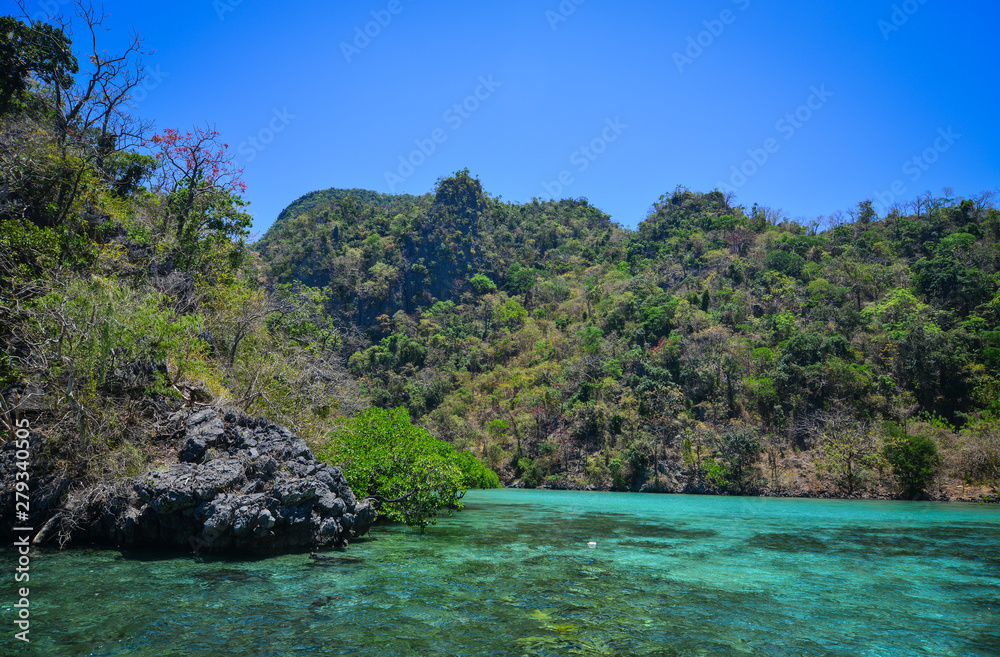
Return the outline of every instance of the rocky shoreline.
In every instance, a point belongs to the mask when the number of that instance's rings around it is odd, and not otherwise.
[[[794,498],[859,500],[910,501],[922,501],[999,504],[1000,500],[997,489],[983,486],[940,485],[916,498],[907,497],[896,491],[883,488],[871,488],[847,492],[834,486],[823,488],[810,485],[802,485],[795,487],[774,488],[765,486],[745,491],[744,496]],[[715,486],[706,480],[703,473],[695,469],[685,467],[681,462],[664,460],[659,463],[657,484],[654,479],[651,469],[640,474],[629,492],[647,493],[732,496],[737,494]],[[559,481],[546,483],[535,487],[539,489],[610,492],[616,490],[609,486],[597,486],[584,484],[564,478]],[[528,487],[521,479],[512,479],[501,483],[508,488],[524,488]],[[961,488],[961,492],[949,491],[948,488]]]
[[[317,461],[306,443],[285,428],[231,409],[207,407],[173,412],[160,439],[168,444],[171,461],[140,477],[85,487],[57,474],[48,474],[31,484],[29,519],[15,523],[16,446],[13,441],[0,445],[0,524],[8,533],[16,527],[31,527],[33,545],[54,547],[103,546],[124,549],[161,549],[210,554],[274,554],[346,547],[351,540],[365,535],[378,517],[372,499],[357,500],[340,469]],[[677,462],[660,462],[656,480],[649,471],[639,477],[631,492],[715,495],[731,495]],[[893,491],[877,489],[852,492],[801,486],[781,489],[759,488],[745,493],[752,496],[868,500],[907,500]],[[998,503],[996,489],[967,487],[955,495],[942,485],[918,498],[923,501]],[[566,479],[547,482],[537,488],[561,490],[612,490]],[[38,453],[45,445],[41,434],[31,433],[31,453]],[[523,480],[507,480],[505,487],[524,488]]]
[[[68,481],[50,475],[31,492],[31,517],[18,525],[36,528],[32,544],[54,546],[100,545],[126,549],[149,548],[191,551],[210,554],[268,554],[345,547],[349,541],[365,534],[378,516],[370,500],[357,500],[340,469],[318,462],[306,444],[287,429],[228,409],[207,408],[177,412],[170,417],[168,440],[174,441],[177,461],[133,479],[77,489]],[[15,454],[13,442],[0,447],[0,474],[4,483],[0,498],[0,526],[13,530]],[[41,437],[33,434],[31,441],[41,446]]]
[[[977,496],[955,496],[925,493],[917,498],[910,498],[897,494],[881,491],[871,491],[848,493],[828,490],[809,492],[783,489],[779,490],[760,489],[746,492],[743,496],[750,497],[857,500],[908,501],[923,501],[986,504],[1000,504],[997,491],[985,492]],[[673,489],[662,486],[658,491],[654,485],[646,484],[631,489],[626,492],[652,494],[738,496],[737,493],[718,489],[709,485],[694,485]],[[607,492],[624,492],[608,487],[600,487],[569,483],[559,483],[550,485],[540,485],[534,488],[541,490],[553,490]],[[504,485],[505,488],[527,488],[522,481],[516,480]]]

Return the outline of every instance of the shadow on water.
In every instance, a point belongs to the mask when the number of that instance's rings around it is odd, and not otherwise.
[[[476,547],[496,547],[520,541],[536,544],[558,544],[575,543],[583,545],[591,541],[600,541],[604,539],[631,540],[635,537],[695,541],[701,541],[717,537],[720,533],[712,528],[692,527],[687,523],[654,523],[637,521],[635,517],[621,514],[603,514],[596,516],[565,516],[545,514],[541,517],[529,517],[518,515],[508,516],[492,527],[485,528],[483,532],[469,536],[460,525],[430,528],[427,532],[443,539],[461,536],[464,541]]]
[[[227,583],[239,583],[243,584],[256,583],[268,583],[271,579],[268,573],[226,568],[217,568],[219,569],[201,570],[192,573],[191,577],[197,580],[203,581],[214,584]]]
[[[938,525],[928,527],[910,526],[887,530],[871,527],[856,527],[832,532],[828,544],[830,549],[861,554],[876,554],[890,556],[905,556],[927,558],[956,559],[979,562],[1000,566],[1000,555],[985,546],[1000,545],[1000,527],[973,525]]]
[[[988,567],[1000,568],[1000,554],[985,546],[1000,545],[1000,528],[991,526],[954,525],[925,527],[911,526],[889,529],[867,526],[855,526],[847,528],[813,528],[808,532],[757,532],[744,540],[747,547],[787,553],[825,553],[831,555],[851,555],[868,558],[879,557],[909,557],[927,559],[946,559],[976,562]]]
[[[674,548],[673,544],[666,543],[658,541],[646,540],[625,539],[618,541],[618,545],[625,548],[636,548],[646,550],[666,550]]]
[[[821,553],[826,552],[830,549],[825,541],[809,535],[793,533],[758,533],[749,538],[746,543],[750,547],[792,553]]]
[[[697,540],[702,540],[714,538],[720,534],[717,530],[706,528],[692,528],[688,526],[677,524],[660,524],[633,522],[620,531],[626,531],[633,535],[646,537]]]

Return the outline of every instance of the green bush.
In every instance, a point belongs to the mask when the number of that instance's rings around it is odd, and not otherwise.
[[[521,478],[525,485],[530,488],[535,488],[542,483],[544,475],[539,465],[534,460],[524,457],[519,459],[517,463],[518,469],[521,473]]]
[[[608,466],[612,479],[613,488],[619,490],[630,490],[640,472],[650,464],[652,453],[652,444],[645,440],[640,439],[629,443],[618,452],[616,456],[609,461]]]
[[[743,428],[726,432],[712,441],[715,459],[706,459],[703,463],[708,479],[719,486],[732,488],[741,495],[757,486],[759,474],[756,464],[762,448],[758,432],[752,428]]]
[[[27,221],[2,221],[0,225],[0,271],[8,272],[27,279],[33,278],[42,272],[55,267],[59,257],[60,245],[59,235],[51,228],[41,228]]]
[[[449,444],[434,437],[426,430],[411,423],[406,409],[400,408],[390,411],[371,407],[333,432],[316,454],[321,460],[342,467],[352,489],[359,498],[372,496],[386,500],[400,500],[383,504],[382,515],[390,520],[422,528],[434,522],[434,516],[441,510],[462,508],[461,498],[470,487],[492,488],[499,485],[498,476],[469,454],[457,451]]]
[[[693,444],[691,438],[683,438],[681,445],[682,455],[685,465],[690,468],[694,466],[697,462],[693,448]]]
[[[706,458],[703,462],[706,480],[716,486],[724,488],[728,487],[730,484],[729,478],[731,474],[729,467],[723,462],[717,461],[713,458]]]
[[[497,287],[493,281],[483,274],[480,273],[475,275],[470,281],[470,283],[477,295],[481,295],[488,294],[496,291]]]
[[[768,269],[780,272],[792,277],[797,277],[805,264],[805,260],[797,254],[784,251],[773,251],[767,255],[765,263]]]
[[[167,362],[173,373],[172,380],[155,382],[152,391],[161,392],[190,373],[204,368],[205,345],[198,335],[204,328],[200,315],[175,315],[164,296],[148,290],[134,290],[112,279],[93,276],[90,280],[74,279],[62,288],[37,299],[27,306],[33,334],[43,346],[42,353],[49,364],[49,376],[56,379],[67,375],[73,385],[82,385],[89,381],[97,390],[105,386],[111,373],[127,369],[136,362]],[[59,336],[58,340],[45,340],[45,336]]]
[[[935,443],[928,438],[921,436],[900,436],[889,441],[885,448],[885,455],[893,470],[901,486],[908,495],[915,496],[922,492],[932,479],[936,468],[940,465],[940,460]]]

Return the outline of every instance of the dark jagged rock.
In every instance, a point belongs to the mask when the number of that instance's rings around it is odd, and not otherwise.
[[[181,461],[190,463],[199,460],[204,454],[208,447],[216,445],[224,433],[225,427],[223,422],[212,409],[205,409],[190,416],[185,420],[186,432],[186,438],[180,456]]]
[[[303,441],[284,428],[234,412],[209,408],[195,412],[184,411],[171,417],[174,439],[179,441],[179,462],[118,485],[94,487],[68,495],[59,511],[36,537],[36,544],[59,540],[79,544],[108,544],[124,548],[174,548],[206,553],[273,553],[346,546],[350,539],[365,534],[377,516],[369,500],[358,502],[340,469],[318,462]]]

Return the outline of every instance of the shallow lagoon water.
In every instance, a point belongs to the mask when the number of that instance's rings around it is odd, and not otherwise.
[[[443,519],[424,533],[396,526],[375,528],[372,537],[320,564],[303,555],[242,561],[84,550],[35,554],[31,570],[32,645],[14,641],[11,622],[0,638],[1,653],[100,657],[374,655],[867,655],[1000,656],[1000,508],[973,505],[499,490],[469,492],[465,511]],[[4,569],[13,573],[13,554],[3,553]],[[11,596],[4,597],[4,617],[11,619]]]

